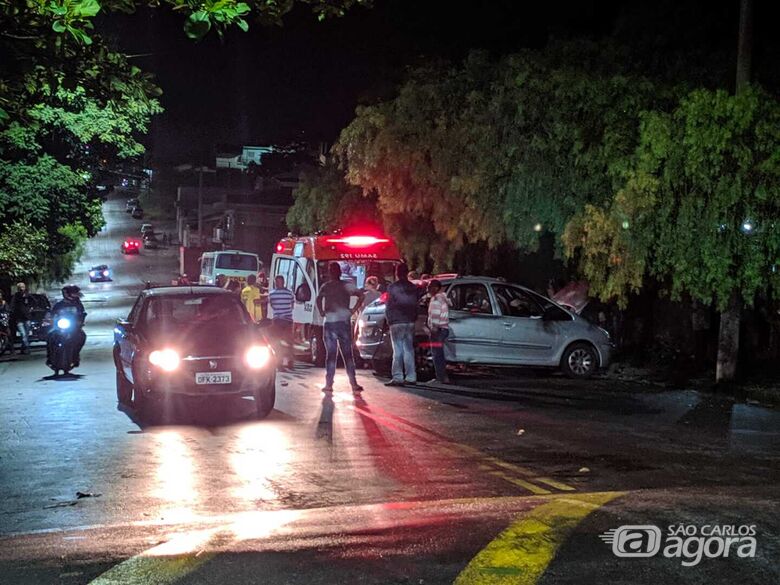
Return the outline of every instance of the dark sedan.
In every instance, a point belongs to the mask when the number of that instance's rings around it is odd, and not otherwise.
[[[238,298],[226,290],[207,286],[163,287],[147,289],[141,292],[127,319],[118,321],[115,329],[114,356],[118,399],[121,404],[133,404],[140,412],[151,406],[153,400],[173,395],[221,398],[228,396],[254,396],[257,417],[263,418],[273,409],[275,398],[275,356],[260,327],[254,324]]]
[[[30,342],[46,342],[49,329],[51,325],[50,316],[51,302],[45,294],[37,293],[30,294],[31,308],[30,319],[28,323],[28,334]]]

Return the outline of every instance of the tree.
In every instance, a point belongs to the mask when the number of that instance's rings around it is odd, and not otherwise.
[[[132,12],[139,6],[160,6],[157,0],[0,0],[0,51],[4,56],[0,72],[0,224],[5,240],[18,238],[0,264],[3,271],[40,280],[60,280],[68,277],[85,238],[94,235],[104,225],[98,197],[92,188],[100,170],[120,160],[138,157],[145,151],[139,139],[146,131],[151,117],[162,110],[155,98],[161,93],[150,75],[131,65],[123,54],[117,52],[95,31],[93,21],[100,11]],[[277,22],[297,3],[293,0],[256,0],[247,3],[234,0],[166,0],[162,3],[184,15],[186,35],[198,39],[213,29],[220,34],[233,25],[245,31],[249,28],[245,18],[252,13],[262,23]],[[310,6],[320,18],[340,15],[354,5],[367,3],[360,0],[297,0]]]
[[[311,233],[348,228],[355,225],[376,223],[375,208],[375,201],[363,197],[359,188],[346,184],[342,171],[330,163],[322,167],[315,167],[304,170],[301,175],[301,183],[294,193],[295,202],[288,212],[287,223],[291,229],[300,233]]]
[[[675,88],[648,80],[629,71],[627,53],[607,42],[578,41],[553,43],[542,51],[525,51],[493,61],[485,53],[474,52],[458,68],[438,63],[413,71],[394,99],[358,109],[355,119],[344,129],[334,150],[345,169],[347,180],[375,197],[386,226],[411,256],[433,257],[440,268],[450,266],[458,250],[469,244],[484,244],[493,249],[507,241],[524,250],[535,250],[543,231],[559,235],[570,218],[587,204],[606,201],[631,159],[638,135],[638,111],[672,101]]]
[[[569,255],[578,257],[581,268],[591,285],[591,290],[603,298],[616,298],[624,305],[628,294],[639,290],[648,276],[660,281],[674,299],[686,293],[705,304],[713,303],[723,311],[737,294],[751,305],[757,294],[776,296],[780,280],[780,201],[776,194],[780,177],[780,102],[756,86],[733,96],[724,91],[694,90],[683,98],[674,112],[652,111],[641,114],[640,143],[623,185],[606,206],[589,205],[569,223],[563,238]]]

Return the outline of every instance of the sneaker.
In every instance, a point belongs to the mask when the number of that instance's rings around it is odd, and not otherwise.
[[[322,392],[325,393],[332,393],[333,391],[333,390],[332,386],[326,386],[322,388]]]
[[[403,381],[391,380],[390,381],[385,383],[385,386],[392,387],[402,387],[406,384]]]
[[[363,387],[359,385],[356,385],[352,387],[352,392],[356,394],[362,393],[364,390],[364,388]]]

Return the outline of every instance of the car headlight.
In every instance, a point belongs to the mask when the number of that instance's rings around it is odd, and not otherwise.
[[[180,357],[176,351],[172,349],[165,349],[161,350],[156,350],[151,352],[149,356],[149,362],[153,365],[158,367],[165,371],[173,371],[177,369],[180,363]]]
[[[108,277],[109,276],[109,272],[108,270],[104,270],[102,274],[103,274],[104,277]]]
[[[601,327],[598,327],[598,328],[603,334],[607,339],[607,340],[611,340],[611,337],[608,331],[605,329]]]
[[[60,329],[64,330],[70,328],[71,324],[70,320],[66,318],[61,318],[57,320],[57,327]]]
[[[254,345],[248,349],[245,355],[245,361],[250,368],[259,369],[267,365],[271,357],[271,353],[268,346]]]
[[[94,277],[95,275],[95,271],[89,271],[89,275],[90,277]]]

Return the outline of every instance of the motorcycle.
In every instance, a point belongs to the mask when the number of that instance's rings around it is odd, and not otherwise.
[[[55,316],[53,323],[48,335],[47,354],[47,364],[54,372],[56,377],[61,369],[66,376],[74,368],[79,365],[79,352],[83,343],[82,339],[84,335],[81,325],[75,317],[69,316]]]

